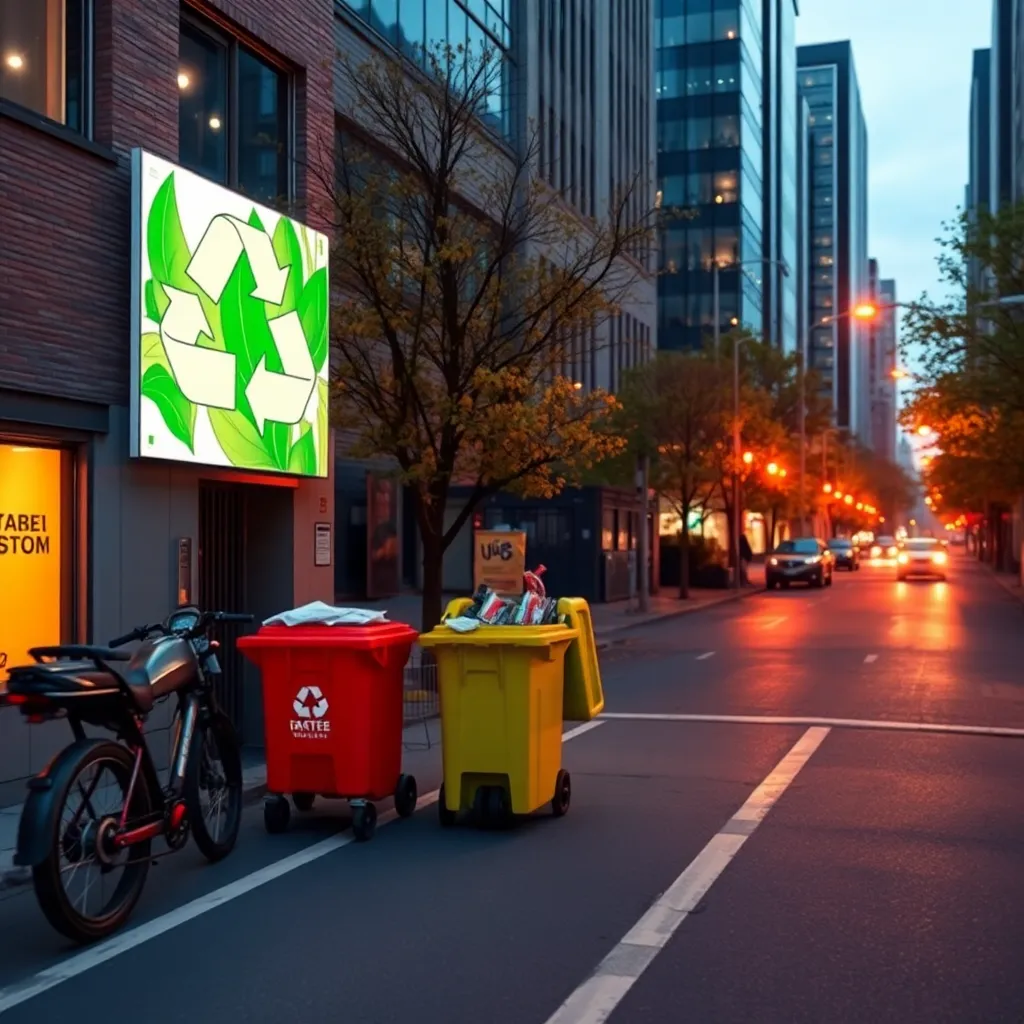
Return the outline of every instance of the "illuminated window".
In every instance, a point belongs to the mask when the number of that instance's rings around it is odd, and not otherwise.
[[[266,204],[279,204],[289,198],[288,76],[229,38],[188,21],[181,24],[177,81],[179,96],[179,159],[182,165],[206,177],[240,191]]]
[[[89,134],[91,110],[90,95],[92,19],[92,0],[0,0],[0,98],[20,105],[83,134]]]
[[[14,443],[0,443],[0,688],[5,683],[8,668],[30,661],[27,652],[30,647],[59,644],[71,640],[73,599],[74,478],[72,453],[61,449]]]

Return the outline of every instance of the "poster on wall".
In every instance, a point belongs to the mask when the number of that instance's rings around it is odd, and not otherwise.
[[[56,449],[0,444],[0,690],[4,686],[10,668],[30,662],[28,648],[61,643],[62,576],[61,523],[61,452]]]
[[[328,240],[322,233],[138,148],[133,151],[132,231],[131,454],[135,457],[313,477],[328,476],[329,424],[328,350],[329,346]]]
[[[504,596],[517,596],[523,593],[523,578],[526,567],[526,554],[527,534],[522,531],[511,531],[477,530],[474,535],[474,591],[483,585]]]
[[[367,597],[371,600],[396,596],[400,591],[399,569],[398,494],[398,483],[396,479],[367,473]]]

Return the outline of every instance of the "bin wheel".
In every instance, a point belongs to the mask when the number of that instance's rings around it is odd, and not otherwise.
[[[403,774],[399,776],[394,797],[396,813],[402,818],[408,818],[414,813],[417,803],[418,793],[416,779],[411,775]]]
[[[487,789],[485,808],[485,820],[488,826],[495,828],[507,827],[511,820],[511,809],[507,794],[503,786],[492,786]]]
[[[551,804],[552,812],[554,817],[562,817],[568,812],[571,801],[571,778],[569,773],[561,768],[556,776],[555,791]]]
[[[363,842],[371,840],[375,834],[377,822],[377,813],[375,805],[370,802],[353,807],[352,825],[353,833],[356,841]]]
[[[438,817],[441,828],[450,828],[455,826],[457,817],[456,812],[449,810],[446,803],[445,789],[443,783],[439,790],[438,803]]]
[[[300,812],[308,812],[312,810],[315,800],[315,794],[311,793],[301,792],[292,794],[292,801],[296,809]]]
[[[288,830],[291,813],[289,803],[285,797],[278,795],[265,797],[263,807],[265,830],[271,834],[281,834]]]

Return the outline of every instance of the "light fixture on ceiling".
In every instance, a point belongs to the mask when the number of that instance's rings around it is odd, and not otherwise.
[[[191,80],[189,75],[184,71],[179,71],[177,78],[178,89],[184,91],[189,87]]]
[[[23,69],[25,64],[24,58],[20,53],[12,52],[5,56],[4,60],[5,66],[14,71],[19,71]]]

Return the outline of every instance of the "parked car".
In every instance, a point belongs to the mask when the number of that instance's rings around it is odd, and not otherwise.
[[[912,576],[935,578],[941,580],[947,579],[948,554],[944,545],[937,538],[927,537],[906,539],[901,545],[897,557],[897,581],[903,581]]]
[[[779,587],[786,588],[793,582],[804,582],[815,587],[832,586],[835,558],[827,545],[814,538],[797,538],[784,541],[774,550],[767,560],[766,569],[766,585],[769,590]]]
[[[833,555],[835,568],[853,571],[860,570],[860,551],[850,538],[833,538],[828,541],[827,546]]]

